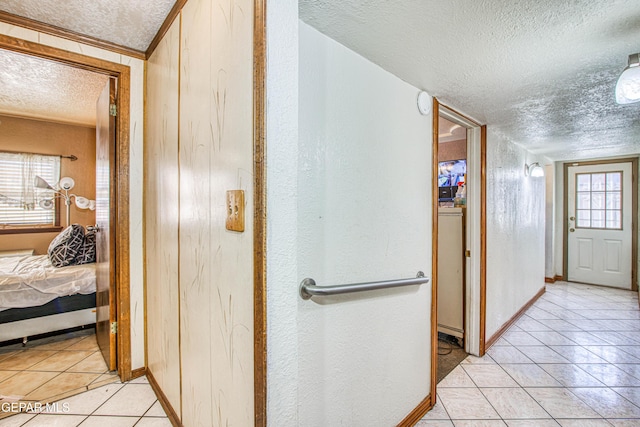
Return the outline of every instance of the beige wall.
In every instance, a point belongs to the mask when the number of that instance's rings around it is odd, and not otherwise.
[[[75,180],[75,186],[71,192],[91,199],[95,199],[95,128],[50,122],[0,115],[0,150],[32,152],[57,155],[61,154],[65,155],[72,154],[78,157],[77,161],[61,158],[61,177],[70,176]],[[58,233],[26,233],[24,234],[8,234],[0,235],[0,250],[25,249],[35,249],[37,254],[46,254],[49,243]],[[74,203],[71,207],[70,222],[85,225],[95,224],[95,211],[78,209]],[[66,226],[66,208],[61,204],[60,222],[62,226]]]
[[[467,144],[466,139],[462,139],[464,140],[459,140],[447,142],[440,142],[438,148],[438,162],[463,159],[467,159]]]
[[[148,62],[145,169],[145,208],[147,296],[147,366],[184,425],[253,425],[253,199],[252,32],[253,1],[190,0]],[[226,190],[245,190],[246,223],[244,233],[225,230]]]

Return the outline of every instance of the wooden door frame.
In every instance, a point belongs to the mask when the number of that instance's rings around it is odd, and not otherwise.
[[[638,263],[638,185],[637,181],[638,169],[638,157],[627,157],[621,158],[570,162],[563,162],[563,222],[562,226],[563,232],[563,271],[562,280],[568,281],[568,220],[568,181],[569,167],[578,166],[599,165],[603,165],[615,163],[631,163],[632,173],[632,186],[631,190],[632,196],[632,254],[631,291],[638,291],[638,273],[637,269]]]
[[[266,285],[267,200],[266,193],[266,69],[267,65],[266,38],[266,0],[254,0],[253,67],[254,158],[254,233],[253,237],[254,255],[254,404],[254,427],[267,427],[267,296]]]
[[[116,223],[112,225],[112,233],[115,233],[116,251],[116,259],[111,261],[115,270],[116,284],[115,306],[118,324],[117,345],[117,367],[120,380],[126,381],[132,378],[131,361],[130,300],[129,217],[129,178],[130,78],[130,67],[111,62],[0,34],[0,49],[11,51],[56,62],[65,65],[117,78],[117,112],[116,147],[114,160],[115,182],[111,183],[116,193],[116,200],[110,200],[110,207],[115,213]]]
[[[480,132],[479,137],[480,147],[478,147],[480,164],[479,209],[480,216],[479,221],[479,244],[480,248],[479,261],[479,355],[483,356],[486,351],[486,224],[486,125],[482,125],[476,121],[462,114],[449,106],[441,104],[435,96],[433,100],[432,170],[432,272],[431,285],[432,289],[431,332],[431,382],[430,386],[431,404],[436,405],[438,342],[437,320],[438,256],[437,250],[438,244],[438,152],[439,117],[441,108],[445,108],[471,124]]]

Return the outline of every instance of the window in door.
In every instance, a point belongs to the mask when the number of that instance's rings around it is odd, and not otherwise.
[[[604,229],[622,230],[622,190],[621,186],[622,178],[622,171],[602,173],[581,173],[576,175],[576,228]]]

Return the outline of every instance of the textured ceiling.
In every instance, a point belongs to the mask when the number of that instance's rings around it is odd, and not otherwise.
[[[63,122],[95,126],[96,102],[109,77],[103,75],[70,67],[54,62],[8,51],[0,50],[0,113]]]
[[[17,0],[1,0],[0,5],[0,10],[62,28],[144,52],[152,41],[176,1],[175,0]]]
[[[458,141],[466,138],[466,128],[465,128],[450,121],[443,117],[439,117],[438,130],[438,142],[442,143],[454,141]]]
[[[554,160],[570,160],[640,153],[640,103],[623,106],[615,104],[614,91],[617,78],[626,65],[628,55],[640,51],[640,0],[491,0],[477,1],[447,0],[299,0],[301,19],[406,81],[438,97],[440,101],[488,125],[490,131]]]

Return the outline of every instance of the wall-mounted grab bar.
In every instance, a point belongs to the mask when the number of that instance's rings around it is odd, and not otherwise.
[[[429,282],[429,278],[425,277],[423,271],[418,271],[416,278],[394,280],[374,282],[349,284],[342,285],[324,286],[323,287],[317,286],[314,280],[310,278],[305,278],[300,284],[299,291],[301,298],[307,300],[314,296],[327,296],[347,293],[367,291],[413,285],[418,285]]]

